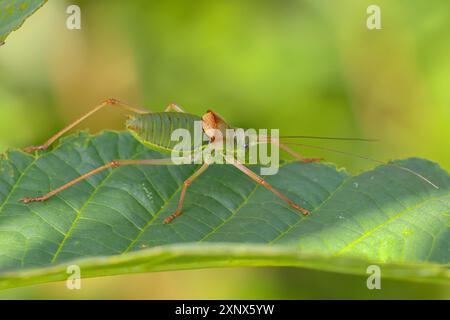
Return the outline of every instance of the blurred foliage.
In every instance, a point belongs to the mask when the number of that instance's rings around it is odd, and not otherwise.
[[[67,290],[65,281],[28,287],[0,291],[0,299],[20,298],[25,299],[99,299],[235,299],[408,299],[450,299],[450,293],[449,288],[434,284],[423,284],[397,281],[393,280],[383,280],[381,284],[381,290],[367,290],[366,283],[366,277],[346,275],[295,268],[235,268],[231,269],[210,269],[152,273],[82,280],[81,290]]]
[[[376,144],[333,142],[326,145],[383,159],[419,156],[439,162],[446,170],[450,169],[450,152],[448,146],[450,107],[449,75],[450,71],[450,1],[398,1],[376,0],[382,11],[382,30],[369,31],[366,27],[366,7],[374,1],[360,0],[283,0],[244,1],[228,0],[186,2],[181,0],[164,2],[137,0],[125,3],[117,0],[75,1],[82,8],[82,30],[67,30],[65,26],[67,2],[52,0],[27,21],[27,27],[10,35],[7,44],[0,48],[0,149],[24,146],[41,142],[72,119],[107,97],[117,97],[136,105],[143,105],[153,110],[161,110],[169,103],[176,102],[195,114],[210,108],[222,114],[234,126],[280,128],[282,134],[301,134],[374,137],[382,140]],[[328,274],[310,280],[308,271],[274,272],[270,268],[255,273],[253,269],[229,271],[237,276],[227,281],[220,271],[208,271],[226,286],[234,286],[232,292],[242,298],[253,284],[251,278],[268,283],[258,287],[262,296],[286,297],[291,289],[295,297],[327,297],[334,282],[333,297],[360,297],[361,292],[348,290],[347,277]],[[82,125],[96,131],[105,128],[122,129],[123,115],[118,111],[105,112]],[[425,296],[441,296],[447,288],[396,283],[398,294],[409,298],[419,291]],[[360,160],[306,150],[305,155],[322,155],[354,172],[374,165]],[[148,286],[135,286],[142,289],[158,284],[158,290],[173,292],[180,290],[178,282],[157,281],[158,274],[140,277],[148,280]],[[20,295],[52,296],[52,285],[22,290]],[[119,290],[110,290],[105,279],[100,281],[102,289],[90,296],[120,294]],[[182,281],[187,296],[196,283]],[[188,273],[172,273],[169,278],[181,280]],[[278,289],[288,276],[289,289]],[[393,297],[382,289],[378,297]],[[294,288],[292,279],[305,281]],[[215,296],[214,291],[204,291],[205,297]],[[202,277],[204,271],[195,271],[196,276]],[[62,289],[67,297],[73,294]],[[93,287],[95,280],[88,280]]]

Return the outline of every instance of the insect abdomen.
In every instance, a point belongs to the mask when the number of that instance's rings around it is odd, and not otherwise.
[[[186,113],[168,112],[157,112],[159,113],[137,114],[131,117],[127,122],[127,128],[139,139],[145,144],[149,144],[153,147],[155,147],[162,151],[170,152],[179,141],[172,141],[171,137],[173,130],[182,128],[190,132],[191,138],[191,144],[194,150],[198,146],[194,146],[194,130],[196,120],[201,122],[201,118],[195,115]]]

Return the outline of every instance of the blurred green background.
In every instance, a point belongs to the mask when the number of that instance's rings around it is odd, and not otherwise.
[[[224,116],[234,127],[279,128],[282,135],[294,134],[367,137],[381,139],[377,144],[333,141],[314,143],[385,160],[412,156],[427,157],[450,170],[450,81],[450,2],[446,0],[425,1],[351,0],[240,0],[155,1],[135,0],[60,1],[51,0],[15,32],[0,49],[0,153],[6,149],[41,143],[53,133],[106,98],[114,97],[158,112],[173,101],[197,115],[211,108]],[[241,268],[146,274],[84,280],[80,291],[67,290],[64,282],[0,291],[0,298],[309,298],[450,298],[450,289],[442,285],[410,283],[384,280],[380,291],[367,291],[366,278],[298,269],[260,268]],[[79,127],[95,132],[106,128],[122,130],[124,118],[119,110],[105,110]],[[373,167],[373,163],[318,151],[302,150],[305,155],[323,156],[354,173]],[[81,8],[82,30],[66,29],[66,9],[69,4],[78,4]],[[381,30],[367,30],[367,8],[372,3],[381,7]]]

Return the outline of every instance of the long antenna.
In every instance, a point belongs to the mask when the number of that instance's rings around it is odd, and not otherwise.
[[[285,138],[299,138],[312,139],[331,140],[351,141],[373,142],[375,142],[380,141],[377,139],[371,139],[347,137],[337,137],[319,136],[299,135],[287,135],[285,136],[281,136],[279,137],[280,139]]]
[[[383,161],[360,155],[352,153],[345,151],[338,150],[326,147],[317,146],[301,144],[302,143],[290,142],[284,142],[284,144],[288,144],[301,146],[307,148],[317,149],[332,152],[355,157],[366,160],[381,164],[393,166],[408,172],[418,177],[437,189],[439,189],[439,187],[428,179],[422,175],[416,172],[411,169],[396,164],[390,163]]]

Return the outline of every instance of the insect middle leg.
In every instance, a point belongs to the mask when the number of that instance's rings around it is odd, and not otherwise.
[[[184,109],[177,105],[173,103],[169,105],[165,108],[164,112],[165,110],[165,112],[174,111],[183,113],[187,113],[186,112]]]
[[[63,135],[81,122],[89,117],[98,111],[107,106],[117,106],[125,110],[130,111],[134,113],[144,114],[150,112],[145,110],[144,110],[133,107],[125,103],[115,99],[107,99],[87,113],[64,128],[58,132],[43,144],[38,146],[31,146],[24,149],[25,152],[32,152],[38,150],[45,150],[53,143]]]
[[[291,207],[299,211],[304,215],[309,215],[310,213],[308,210],[298,205],[294,202],[285,196],[271,185],[258,175],[252,171],[240,162],[233,158],[227,158],[227,162],[231,164],[251,178],[256,182],[266,188],[272,192],[284,201]]]

